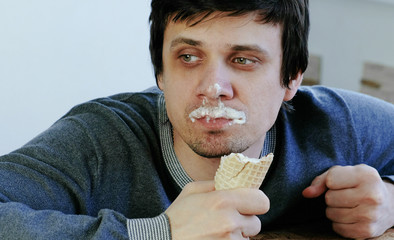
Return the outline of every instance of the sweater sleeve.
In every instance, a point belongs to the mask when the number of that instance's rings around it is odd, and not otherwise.
[[[97,163],[96,158],[88,144],[89,140],[78,129],[74,120],[64,120],[56,124],[21,148],[7,155],[0,157],[0,239],[128,239],[127,226],[127,218],[118,211],[107,209],[98,209],[95,190],[97,183]],[[64,128],[74,129],[73,134],[65,134]]]
[[[106,209],[100,211],[98,217],[94,217],[79,215],[64,214],[58,211],[48,210],[37,211],[30,208],[23,204],[17,203],[0,203],[0,210],[0,238],[5,240],[10,239],[79,239],[120,239],[141,240],[157,239],[160,240],[171,240],[171,236],[169,222],[166,215],[162,214],[155,218],[135,219],[127,219],[119,213]]]
[[[0,239],[170,239],[170,234],[168,220],[164,214],[160,215],[164,211],[163,206],[157,199],[165,199],[165,194],[154,188],[147,190],[147,186],[159,186],[160,182],[152,184],[154,172],[148,172],[147,179],[140,178],[148,171],[142,168],[153,169],[148,157],[153,144],[145,136],[146,132],[135,128],[131,131],[130,125],[137,120],[129,124],[111,109],[96,103],[79,107],[21,148],[9,154],[0,157]],[[147,159],[143,164],[138,163],[135,159]],[[146,219],[135,217],[145,215]]]
[[[171,240],[171,235],[169,221],[168,216],[164,213],[154,218],[132,219],[128,219],[127,223],[129,235],[129,239],[138,240],[160,239],[161,240]]]
[[[0,203],[0,239],[20,239],[22,240],[27,239],[84,239],[128,239],[126,228],[126,218],[117,212],[105,209],[100,211],[97,217],[93,217],[85,215],[67,214],[54,210],[35,210],[21,203],[13,202]]]
[[[75,240],[80,239],[106,239],[104,240],[115,239],[146,240],[152,239],[165,240],[171,240],[171,236],[168,218],[164,213],[155,218],[135,219],[127,219],[120,214],[111,210],[104,209],[99,212],[98,217],[92,217],[84,215],[79,215],[65,214],[58,211],[50,210],[34,210],[21,203],[0,203],[0,239],[8,240],[15,239],[38,239],[71,239]]]

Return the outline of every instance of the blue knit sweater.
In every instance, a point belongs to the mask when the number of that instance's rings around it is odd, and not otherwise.
[[[0,158],[0,239],[171,239],[168,218],[163,213],[180,192],[183,186],[191,180],[178,162],[174,153],[171,135],[171,125],[166,115],[164,97],[158,89],[152,89],[141,93],[127,93],[91,101],[77,106],[55,123],[47,130],[19,149]],[[302,87],[292,101],[294,111],[281,110],[273,131],[268,134],[273,141],[266,141],[265,149],[274,149],[274,161],[261,188],[270,199],[271,207],[268,213],[260,217],[263,230],[280,225],[302,223],[310,221],[324,221],[324,198],[304,199],[300,193],[315,177],[334,165],[352,165],[364,163],[376,168],[380,174],[393,180],[394,170],[394,105],[360,94],[342,90],[319,87]]]

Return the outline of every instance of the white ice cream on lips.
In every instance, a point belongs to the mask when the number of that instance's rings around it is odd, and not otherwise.
[[[220,100],[220,97],[218,101],[218,106],[203,106],[206,104],[204,104],[200,107],[194,110],[189,114],[189,117],[193,123],[197,119],[204,118],[204,116],[209,123],[210,119],[223,118],[227,119],[232,120],[232,123],[237,124],[244,124],[246,121],[246,115],[243,111],[239,111],[230,107],[226,107]]]

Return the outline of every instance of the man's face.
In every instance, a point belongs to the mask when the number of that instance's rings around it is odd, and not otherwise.
[[[282,57],[281,38],[281,30],[280,25],[262,24],[255,21],[255,15],[252,13],[244,16],[232,17],[214,15],[194,26],[190,26],[185,22],[169,23],[164,33],[163,52],[163,73],[159,77],[159,86],[164,92],[168,116],[173,127],[175,148],[180,147],[188,147],[201,156],[206,157],[217,157],[234,152],[243,152],[249,148],[261,149],[266,133],[274,123],[283,100],[289,100],[295,92],[281,86],[281,78],[280,73]]]

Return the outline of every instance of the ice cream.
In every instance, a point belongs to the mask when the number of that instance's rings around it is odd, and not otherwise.
[[[232,120],[232,123],[237,124],[244,124],[246,121],[246,115],[243,111],[239,111],[230,107],[226,107],[221,101],[219,97],[218,102],[218,106],[206,106],[205,102],[204,100],[203,105],[198,108],[194,110],[189,114],[189,117],[193,123],[196,119],[205,118],[209,121],[211,119],[219,118],[223,118]]]
[[[215,176],[215,186],[216,190],[230,189],[239,188],[259,188],[263,181],[270,166],[273,159],[273,154],[271,153],[266,156],[259,159],[249,158],[239,153],[234,153],[223,157],[222,156],[220,164]]]

